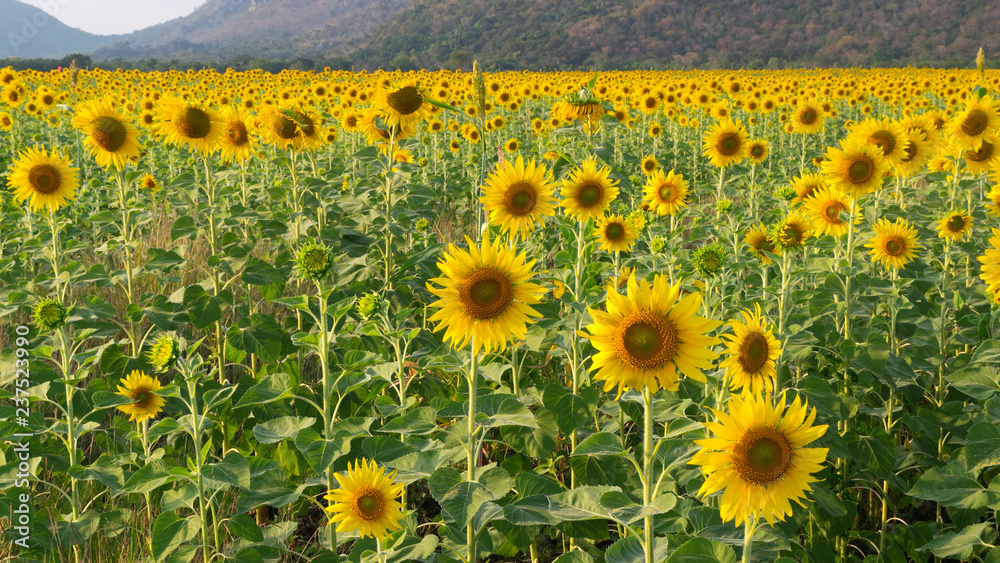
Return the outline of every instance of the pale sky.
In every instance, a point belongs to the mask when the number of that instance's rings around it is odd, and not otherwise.
[[[95,34],[106,35],[127,33],[189,14],[207,0],[19,0],[25,3],[38,7],[67,25]]]

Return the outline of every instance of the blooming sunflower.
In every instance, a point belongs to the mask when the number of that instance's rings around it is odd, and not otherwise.
[[[746,235],[744,241],[750,248],[754,255],[766,265],[772,264],[771,258],[764,252],[775,253],[775,248],[767,230],[763,225],[756,225],[748,230]]]
[[[892,164],[881,155],[882,150],[873,145],[855,140],[848,140],[841,143],[841,149],[829,147],[822,168],[828,186],[839,190],[854,198],[860,197],[881,188],[883,181],[883,176]]]
[[[659,216],[674,215],[682,207],[687,207],[688,187],[682,174],[675,174],[674,169],[664,176],[663,170],[658,170],[650,176],[644,188],[643,202],[649,206],[650,211],[656,212]]]
[[[160,133],[165,136],[167,144],[184,145],[191,149],[195,149],[204,154],[210,154],[215,151],[218,142],[223,132],[223,124],[218,114],[214,111],[203,106],[199,103],[188,100],[175,100],[164,101],[158,110],[158,119],[157,128]]]
[[[804,134],[815,134],[822,130],[825,117],[823,107],[819,104],[809,101],[802,101],[798,105],[791,117],[791,124],[794,132]]]
[[[711,409],[719,421],[705,423],[714,437],[694,441],[703,448],[695,454],[689,463],[700,466],[706,478],[698,494],[704,496],[724,489],[720,505],[720,514],[724,522],[734,520],[737,528],[750,517],[764,517],[772,524],[792,513],[791,500],[805,507],[802,501],[817,479],[811,475],[820,470],[829,448],[808,448],[804,447],[826,433],[827,425],[813,425],[817,410],[808,411],[808,405],[796,397],[787,410],[784,394],[775,406],[767,396],[745,394],[731,397],[727,412]]]
[[[802,246],[810,234],[808,227],[801,215],[798,212],[792,211],[779,223],[774,226],[770,239],[774,242],[775,252],[782,252],[790,250],[794,250]]]
[[[806,201],[814,196],[825,184],[824,176],[820,174],[805,173],[793,180],[791,186],[797,195],[790,201],[793,205]]]
[[[325,495],[325,499],[332,502],[325,509],[333,515],[330,522],[339,522],[337,532],[343,532],[357,530],[361,537],[373,536],[379,541],[384,540],[388,532],[400,529],[399,521],[403,518],[403,504],[397,500],[403,493],[403,485],[394,483],[395,471],[386,476],[384,467],[378,467],[374,460],[361,459],[355,462],[352,468],[349,463],[346,477],[339,474],[334,475],[341,487]]]
[[[79,107],[72,121],[73,126],[86,134],[85,143],[93,154],[98,164],[103,167],[121,169],[129,162],[138,160],[142,146],[138,141],[138,131],[130,120],[120,115],[110,103],[105,101],[94,101]]]
[[[723,119],[712,126],[703,139],[703,153],[711,162],[715,166],[721,168],[739,163],[748,156],[749,142],[749,137],[744,127],[728,119]]]
[[[825,187],[817,191],[814,197],[807,200],[803,205],[811,221],[812,231],[818,236],[829,235],[838,238],[847,233],[849,225],[841,216],[841,212],[849,212],[851,206],[849,197],[842,192]],[[854,223],[860,222],[861,216],[858,212]]]
[[[871,249],[869,253],[873,260],[881,263],[888,268],[899,269],[916,257],[916,251],[923,247],[919,243],[916,229],[905,219],[899,218],[892,222],[883,217],[873,225],[875,235],[864,246]]]
[[[748,157],[752,164],[761,164],[768,158],[769,152],[769,144],[767,140],[763,139],[755,139],[750,142],[748,149]]]
[[[1000,160],[1000,138],[994,134],[990,133],[983,136],[977,149],[970,149],[963,151],[962,157],[966,164],[966,170],[972,174],[976,175],[996,169],[997,165]]]
[[[897,164],[904,156],[904,131],[901,125],[887,118],[876,119],[868,118],[856,126],[849,138],[878,147],[881,151],[883,157],[888,160],[891,165]]]
[[[438,324],[434,331],[445,330],[444,339],[461,349],[471,338],[473,355],[482,349],[488,352],[505,349],[508,340],[524,338],[528,323],[536,322],[530,318],[542,316],[530,306],[540,303],[539,296],[546,291],[543,286],[526,281],[533,276],[531,269],[535,261],[525,262],[525,253],[517,254],[510,248],[500,245],[499,239],[491,244],[487,236],[479,248],[466,236],[469,247],[468,252],[451,244],[438,266],[443,276],[431,279],[427,286],[428,290],[440,298],[429,306],[440,309],[428,319]]]
[[[655,156],[651,155],[646,155],[641,161],[641,168],[643,173],[648,176],[651,175],[658,170],[660,166]]]
[[[747,310],[741,312],[745,322],[733,320],[729,323],[734,333],[722,335],[726,342],[728,356],[719,366],[726,369],[726,374],[730,379],[730,388],[735,391],[742,388],[757,396],[765,392],[769,394],[773,391],[776,378],[776,361],[782,353],[781,343],[774,338],[771,325],[762,318],[760,305],[756,303],[753,311]]]
[[[541,222],[543,216],[555,216],[555,183],[548,181],[545,164],[536,167],[534,159],[525,164],[524,159],[519,155],[514,163],[506,159],[497,172],[491,173],[482,189],[483,195],[480,199],[489,215],[490,223],[500,226],[502,232],[512,232],[523,240],[527,239],[529,231],[533,229],[536,221]]]
[[[720,322],[696,316],[701,302],[701,293],[691,293],[680,299],[680,282],[671,286],[666,276],[656,275],[652,284],[645,280],[636,280],[634,274],[627,279],[627,295],[620,295],[616,287],[608,286],[607,312],[587,308],[595,321],[587,327],[589,339],[598,352],[593,358],[594,380],[604,380],[604,390],[608,391],[617,386],[620,393],[627,389],[641,389],[647,386],[653,393],[662,388],[675,391],[678,387],[678,372],[703,383],[705,378],[701,370],[710,368],[718,354],[709,348],[721,341],[705,334],[720,326]]]
[[[576,169],[571,172],[568,178],[564,179],[560,194],[564,198],[560,205],[565,208],[568,215],[582,222],[601,217],[612,201],[617,197],[619,192],[618,181],[609,179],[610,169],[607,165],[597,169],[597,162],[595,158],[591,158],[584,161],[582,167]]]
[[[932,143],[928,142],[925,133],[921,130],[914,128],[910,129],[906,129],[903,138],[904,145],[903,150],[903,154],[900,160],[895,166],[896,173],[901,177],[906,178],[914,175],[921,171],[927,164],[934,153],[934,148]]]
[[[985,205],[989,214],[1000,217],[1000,183],[992,187],[985,197],[989,200]]]
[[[134,370],[126,377],[118,387],[117,394],[130,398],[134,403],[118,406],[117,409],[131,416],[129,421],[142,422],[149,418],[155,417],[163,407],[166,400],[155,392],[162,388],[158,379],[149,376],[143,372]]]
[[[621,215],[614,214],[597,219],[595,226],[595,233],[598,237],[600,249],[609,252],[629,252],[634,244],[637,234],[633,221],[627,219]]]
[[[146,172],[140,179],[139,184],[142,188],[150,191],[155,192],[159,190],[159,185],[154,176]]]
[[[992,228],[992,236],[990,240],[991,248],[987,248],[982,256],[976,257],[981,264],[981,273],[979,277],[987,284],[988,290],[988,294],[992,296],[994,302],[997,301],[996,297],[1000,292],[1000,229]]]
[[[223,131],[218,144],[223,160],[241,162],[255,154],[256,150],[256,144],[251,134],[251,120],[248,112],[240,107],[226,106],[221,111],[221,119],[223,123]]]
[[[402,123],[407,126],[413,126],[429,115],[430,104],[425,101],[416,83],[408,82],[395,87],[382,87],[378,89],[372,99],[372,107],[377,108],[386,124],[391,127]]]
[[[953,211],[938,221],[938,232],[939,238],[954,240],[962,239],[967,233],[971,232],[971,228],[973,223],[973,218],[966,213],[961,211]]]
[[[957,113],[954,117],[946,126],[947,131],[951,133],[953,143],[959,148],[969,150],[978,149],[985,135],[996,131],[1000,124],[1000,111],[992,98],[988,97],[974,99],[962,112]]]
[[[33,147],[21,152],[18,159],[11,165],[7,183],[19,203],[29,199],[31,210],[35,212],[45,209],[53,211],[62,207],[74,199],[78,185],[77,176],[78,169],[72,167],[69,159],[59,154],[57,150],[48,153],[43,149]]]

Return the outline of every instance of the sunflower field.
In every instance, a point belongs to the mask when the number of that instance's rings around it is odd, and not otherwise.
[[[0,560],[26,562],[434,562],[971,561],[1000,562],[1000,326],[1000,71],[889,69],[579,73],[385,72],[140,72],[67,69],[48,73],[0,71]]]

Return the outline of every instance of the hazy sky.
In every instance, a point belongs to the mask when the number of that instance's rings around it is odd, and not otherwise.
[[[40,8],[65,24],[91,33],[105,35],[127,33],[189,14],[207,0],[20,0],[26,3]]]

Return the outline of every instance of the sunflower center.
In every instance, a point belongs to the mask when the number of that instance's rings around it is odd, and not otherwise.
[[[401,115],[409,115],[419,110],[423,103],[423,100],[420,95],[418,90],[412,86],[406,86],[395,91],[387,95],[388,106]]]
[[[605,236],[609,241],[616,242],[623,239],[625,235],[625,229],[623,225],[616,222],[612,222],[607,225],[605,231]]]
[[[270,119],[270,128],[273,133],[282,139],[286,140],[290,140],[295,138],[297,134],[296,124],[293,120],[284,115],[279,113],[274,113]]]
[[[754,247],[757,251],[762,252],[774,252],[774,245],[766,236],[762,236],[759,240],[755,242]]]
[[[818,116],[817,112],[813,109],[810,108],[803,111],[800,115],[800,122],[805,125],[811,125],[817,120]]]
[[[984,162],[990,160],[993,155],[994,146],[990,143],[986,141],[983,141],[979,149],[974,151],[966,151],[965,156],[966,160],[974,162]]]
[[[660,198],[663,202],[670,203],[674,201],[676,194],[674,186],[668,183],[669,184],[664,184],[659,187],[657,192]]]
[[[756,374],[763,368],[769,357],[769,349],[766,337],[761,332],[752,332],[745,336],[739,350],[738,362],[746,373],[751,374]]]
[[[854,185],[861,185],[866,183],[873,177],[875,170],[874,162],[870,158],[865,155],[854,155],[845,161],[844,170],[847,181]]]
[[[587,182],[580,185],[577,195],[577,199],[582,206],[586,208],[591,208],[597,206],[601,202],[604,192],[604,188],[599,184],[595,182]]]
[[[896,145],[896,138],[891,132],[884,130],[879,130],[872,133],[868,139],[870,143],[877,146],[882,149],[883,155],[887,156],[894,153]]]
[[[733,449],[732,464],[737,473],[744,481],[757,485],[769,485],[781,478],[791,465],[792,457],[792,448],[785,434],[776,429],[764,428],[757,428],[744,433]]]
[[[316,131],[313,119],[304,113],[296,110],[295,115],[302,133],[307,137],[313,137]]]
[[[796,246],[802,242],[803,238],[803,232],[795,225],[788,224],[781,228],[779,240],[784,247],[791,248]]]
[[[207,137],[211,130],[211,121],[209,115],[204,111],[200,109],[191,107],[182,107],[175,112],[172,118],[173,123],[181,134],[190,139],[201,139]]]
[[[507,276],[501,271],[494,267],[487,267],[474,270],[459,288],[459,299],[466,313],[474,319],[485,320],[497,318],[507,310],[513,298],[513,287]]]
[[[233,121],[228,123],[226,130],[226,137],[229,143],[234,146],[239,147],[246,145],[249,141],[249,136],[245,125],[239,121]]]
[[[108,152],[116,152],[126,142],[127,134],[125,127],[120,121],[112,117],[106,116],[99,116],[91,122],[91,136],[95,143],[104,150]]]
[[[718,141],[717,148],[719,153],[724,156],[731,156],[737,153],[740,147],[740,140],[735,134],[727,134]]]
[[[59,172],[56,168],[48,164],[40,164],[31,168],[28,174],[28,179],[33,191],[40,194],[47,195],[55,192],[60,188],[61,178]]]
[[[832,202],[826,206],[825,211],[826,218],[828,219],[828,222],[836,223],[840,223],[840,213],[846,208],[839,202]]]
[[[987,113],[983,110],[979,109],[973,109],[964,117],[960,125],[962,132],[969,136],[974,137],[980,135],[986,130],[989,121]]]
[[[918,150],[916,143],[908,140],[904,147],[904,155],[901,161],[905,163],[911,162],[917,155]]]
[[[368,522],[376,521],[382,516],[383,510],[383,504],[382,497],[375,488],[368,487],[364,487],[357,491],[355,498],[354,507],[356,516],[361,519]]]
[[[652,172],[656,168],[656,164],[655,161],[649,160],[643,162],[643,169],[648,172]]]
[[[965,225],[965,219],[960,215],[954,215],[949,218],[947,225],[948,229],[952,232],[960,232],[964,229]]]
[[[529,214],[534,208],[537,200],[537,193],[533,186],[524,182],[518,182],[509,187],[504,196],[504,207],[509,214],[516,216],[521,216]]]
[[[640,370],[658,369],[674,358],[679,344],[677,330],[673,323],[663,314],[650,311],[640,311],[625,318],[618,326],[613,337],[613,346],[619,358],[630,367]]]
[[[759,145],[751,146],[750,152],[751,158],[758,159],[764,156],[764,147]]]
[[[886,254],[893,257],[901,255],[905,249],[905,244],[903,240],[897,237],[894,237],[887,240],[884,244],[884,250]]]
[[[140,406],[144,406],[148,404],[149,400],[152,398],[152,394],[146,390],[139,390],[133,397],[134,400],[136,400],[136,404]]]

